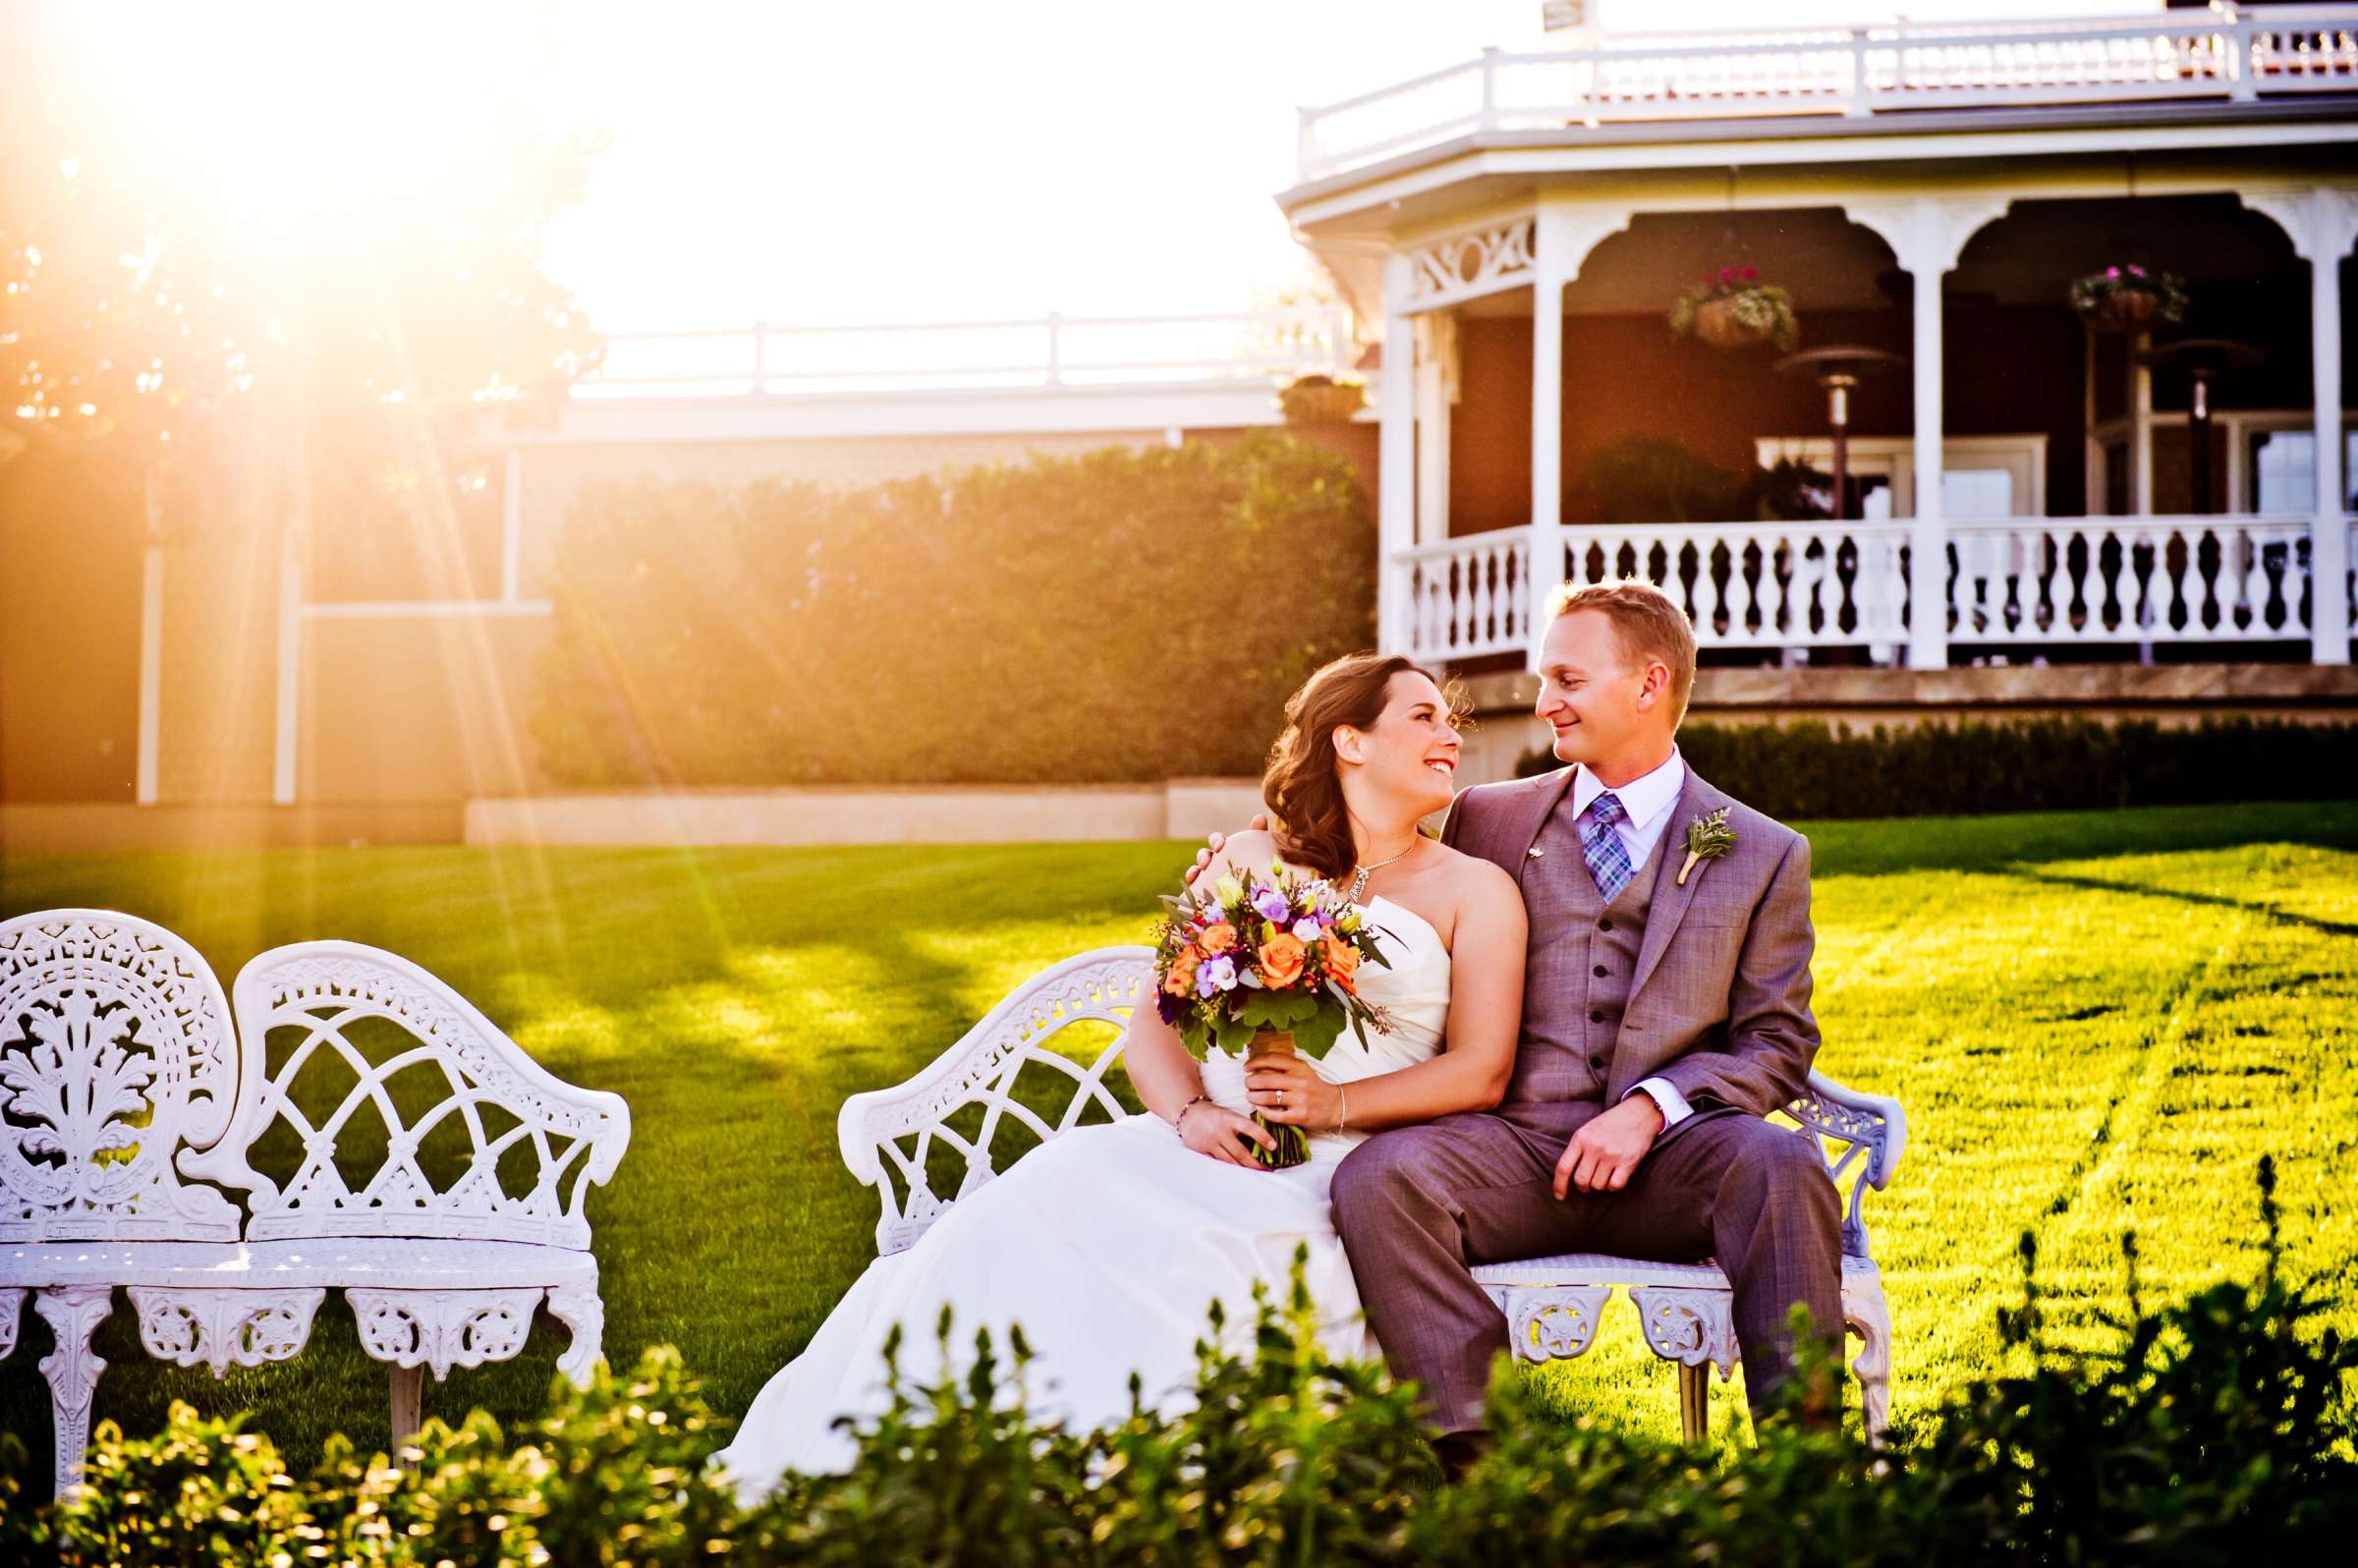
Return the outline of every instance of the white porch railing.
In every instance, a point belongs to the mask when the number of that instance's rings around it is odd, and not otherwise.
[[[1936,108],[2190,98],[2251,99],[2311,92],[2358,90],[2358,5],[2281,5],[2247,14],[2174,11],[2148,19],[2067,20],[1935,26],[1913,25],[1753,33],[1708,39],[1622,40],[1592,50],[1534,53],[1497,52],[1324,107],[1301,111],[1299,178],[1307,183],[1404,150],[1482,131],[1561,129],[1611,122],[1798,114],[1851,116]]]
[[[1908,523],[1818,523],[1520,527],[1477,533],[1393,553],[1382,576],[1405,654],[1436,663],[1530,650],[1545,593],[1561,581],[1592,583],[1637,575],[1665,587],[1688,611],[1704,647],[1795,647],[1906,644],[1910,626]],[[1956,644],[2033,648],[2081,644],[2310,642],[2312,519],[2301,516],[2187,517],[1975,520],[1948,528],[1948,628]],[[2358,546],[2358,519],[2342,522]],[[1549,562],[1547,532],[1561,558]]]
[[[1357,356],[1351,313],[1339,305],[1328,309],[1283,308],[1230,313],[1113,317],[1048,316],[1011,320],[819,327],[754,326],[714,330],[612,334],[601,370],[574,387],[575,397],[725,396],[931,388],[1087,385],[1347,372]]]

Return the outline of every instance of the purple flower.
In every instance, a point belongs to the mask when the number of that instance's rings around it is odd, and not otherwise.
[[[2140,265],[2132,263],[2127,266],[2125,270],[2129,276],[2140,278],[2146,276],[2145,269]]]
[[[1200,997],[1210,997],[1215,991],[1231,991],[1237,985],[1237,968],[1233,958],[1224,954],[1202,963],[1197,972],[1197,990]]]
[[[1323,935],[1325,927],[1318,916],[1306,916],[1295,922],[1291,928],[1292,934],[1298,939],[1306,943],[1316,941]]]
[[[2121,269],[2117,266],[2107,267],[2106,273],[2106,277],[2112,279],[2118,279],[2121,275]]]
[[[1291,912],[1284,896],[1273,888],[1264,885],[1256,889],[1251,900],[1253,908],[1266,920],[1276,922],[1284,921]]]

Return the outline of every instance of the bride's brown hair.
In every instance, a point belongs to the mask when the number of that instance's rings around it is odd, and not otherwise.
[[[1342,792],[1333,733],[1339,727],[1370,730],[1382,713],[1392,676],[1409,672],[1435,679],[1420,665],[1404,656],[1362,653],[1338,658],[1315,672],[1289,700],[1285,707],[1286,727],[1271,748],[1263,783],[1263,796],[1272,814],[1280,856],[1331,879],[1346,875],[1357,863],[1358,853]],[[1444,694],[1454,712],[1461,711],[1453,698]]]

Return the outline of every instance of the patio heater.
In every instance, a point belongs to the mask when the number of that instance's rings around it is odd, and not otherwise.
[[[1908,362],[1902,355],[1864,346],[1832,346],[1788,354],[1774,363],[1774,369],[1780,373],[1811,376],[1827,395],[1832,450],[1832,519],[1846,520],[1847,461],[1847,428],[1849,420],[1849,393],[1868,377],[1903,367]]]
[[[2267,353],[2256,345],[2224,338],[2190,338],[2154,346],[2139,357],[2148,366],[2181,365],[2190,377],[2189,431],[2191,512],[2196,515],[2212,514],[2212,477],[2211,443],[2212,414],[2211,382],[2224,371],[2253,368],[2266,361]]]

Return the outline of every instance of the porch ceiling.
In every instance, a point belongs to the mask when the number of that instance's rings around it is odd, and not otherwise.
[[[2232,195],[2025,201],[1977,236],[1946,282],[1947,292],[2001,306],[2056,304],[2067,279],[2128,257],[2177,273],[2192,283],[2283,276],[2305,289],[2306,270],[2273,221],[2243,207]],[[1658,311],[1690,280],[1724,265],[1751,265],[1792,291],[1799,308],[1820,310],[1895,309],[1894,261],[1882,240],[1830,206],[1781,210],[1640,214],[1627,230],[1599,244],[1564,296],[1567,315],[1644,314]],[[1530,289],[1481,297],[1458,308],[1469,317],[1530,316]]]

